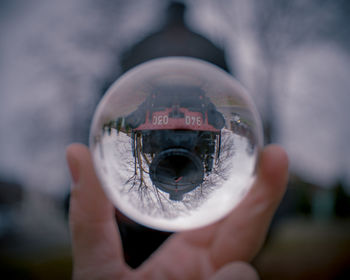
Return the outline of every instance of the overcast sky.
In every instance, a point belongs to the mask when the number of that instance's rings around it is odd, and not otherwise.
[[[105,79],[111,75],[111,69],[118,73],[118,56],[121,51],[158,26],[162,20],[166,1],[155,0],[137,1],[82,1],[7,0],[0,3],[0,132],[0,176],[7,178],[14,178],[29,188],[34,188],[55,194],[65,194],[69,185],[69,176],[65,165],[64,152],[65,146],[70,142],[87,140],[86,132]],[[327,188],[341,177],[350,182],[350,150],[348,146],[350,136],[349,115],[350,99],[350,60],[346,29],[341,1],[322,1],[323,5],[317,5],[316,1],[308,1],[308,5],[300,1],[293,1],[293,5],[277,7],[272,0],[262,1],[249,0],[205,1],[191,0],[189,4],[188,22],[192,28],[219,44],[225,47],[230,68],[235,69],[236,76],[250,91],[262,115],[273,117],[274,129],[274,140],[285,146],[290,156],[292,169],[309,181]]]

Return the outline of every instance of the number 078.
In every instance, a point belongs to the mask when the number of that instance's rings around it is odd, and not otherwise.
[[[196,116],[185,116],[185,124],[188,125],[195,125],[200,126],[202,123],[201,117],[200,116],[194,117]]]

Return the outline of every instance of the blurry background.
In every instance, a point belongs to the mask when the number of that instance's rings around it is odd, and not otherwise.
[[[350,2],[343,0],[280,1],[276,0],[189,0],[169,8],[170,1],[158,0],[129,1],[115,0],[85,1],[1,0],[0,8],[0,274],[12,275],[11,279],[69,279],[71,271],[70,243],[66,215],[66,204],[70,181],[65,161],[65,146],[76,141],[87,143],[90,122],[95,108],[103,93],[114,80],[129,68],[153,57],[172,55],[197,56],[212,62],[232,73],[250,92],[264,120],[266,143],[275,142],[282,144],[288,151],[291,162],[291,175],[288,191],[276,215],[265,247],[253,262],[263,279],[350,279],[350,150],[348,146],[350,135],[350,91]]]

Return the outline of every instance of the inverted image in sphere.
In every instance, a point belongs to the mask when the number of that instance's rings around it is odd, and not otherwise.
[[[146,226],[165,231],[178,231],[196,228],[207,225],[224,217],[241,201],[254,181],[258,154],[262,140],[261,122],[254,105],[244,88],[230,75],[214,65],[197,59],[180,57],[171,57],[152,60],[140,65],[129,71],[116,81],[107,92],[96,109],[90,132],[90,146],[96,171],[108,197],[120,211],[135,221]]]

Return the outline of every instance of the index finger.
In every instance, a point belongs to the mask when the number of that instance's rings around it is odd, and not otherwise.
[[[259,163],[257,177],[252,187],[245,198],[231,213],[227,218],[222,221],[217,230],[211,247],[210,256],[215,267],[220,267],[225,264],[234,260],[249,261],[254,257],[262,245],[266,235],[272,217],[285,191],[288,178],[288,159],[284,150],[276,145],[271,145],[264,149],[261,155]]]

